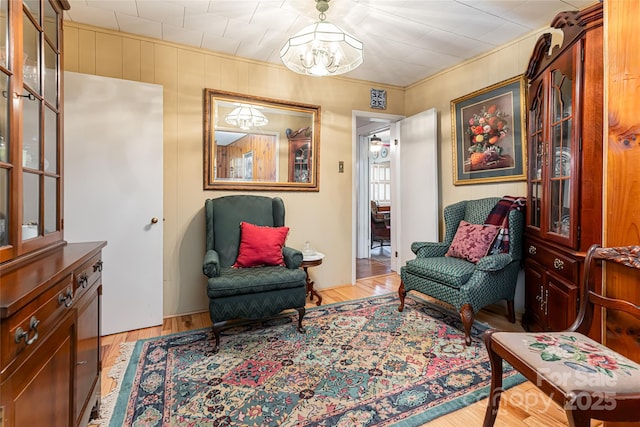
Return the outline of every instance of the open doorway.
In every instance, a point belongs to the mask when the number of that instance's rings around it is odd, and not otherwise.
[[[354,112],[356,133],[355,156],[357,167],[355,188],[357,193],[356,204],[355,277],[357,279],[385,274],[392,272],[391,257],[393,253],[393,209],[391,200],[392,182],[392,139],[391,124],[403,117],[382,114],[374,115],[369,114],[363,115]]]
[[[371,257],[370,237],[371,191],[369,179],[370,169],[370,137],[389,128],[390,183],[391,189],[390,220],[391,229],[390,270],[398,272],[402,265],[414,256],[410,243],[417,241],[437,241],[439,234],[438,229],[439,195],[437,110],[432,108],[408,117],[382,114],[373,112],[354,111],[352,116],[353,134],[352,155],[355,162],[352,179],[352,190],[355,195],[352,204],[352,284],[356,281],[356,260]]]
[[[370,205],[369,222],[369,256],[356,259],[356,279],[391,273],[391,216],[392,212],[391,199],[390,131],[387,123],[385,128],[378,129],[368,136],[364,135],[365,143],[368,147],[367,159],[368,167],[368,183],[363,183],[362,188],[364,192],[367,185]],[[365,255],[366,251],[360,251],[360,255]]]

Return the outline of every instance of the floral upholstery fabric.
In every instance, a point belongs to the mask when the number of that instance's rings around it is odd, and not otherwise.
[[[528,365],[535,369],[540,377],[551,380],[565,392],[580,390],[607,393],[640,393],[640,365],[582,334],[571,332],[527,333],[497,332],[492,335],[492,340],[511,350],[515,354]]]
[[[493,244],[500,228],[494,225],[472,224],[462,220],[459,225],[453,240],[445,256],[465,259],[476,264],[482,258],[486,256]]]

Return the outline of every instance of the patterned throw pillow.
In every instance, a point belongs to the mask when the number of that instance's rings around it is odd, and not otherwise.
[[[241,222],[241,238],[237,260],[233,267],[245,267],[272,266],[276,265],[281,266],[285,265],[282,252],[283,247],[289,231],[289,227],[279,227],[259,226],[245,222]]]
[[[476,263],[488,253],[500,229],[500,226],[492,225],[472,224],[464,221],[461,221],[448,251],[445,256],[455,257],[465,259],[471,262]]]

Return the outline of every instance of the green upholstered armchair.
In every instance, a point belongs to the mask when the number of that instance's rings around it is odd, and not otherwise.
[[[464,328],[466,345],[471,343],[470,333],[475,313],[485,306],[503,300],[507,300],[507,316],[510,323],[515,323],[514,299],[522,252],[522,238],[524,226],[524,216],[522,211],[514,209],[508,212],[508,225],[509,247],[508,252],[484,256],[476,264],[460,258],[445,256],[453,240],[461,220],[474,224],[484,224],[489,214],[501,199],[496,197],[476,200],[462,201],[446,207],[444,213],[446,232],[443,242],[413,242],[411,249],[416,255],[415,259],[407,261],[406,265],[401,268],[401,284],[399,290],[400,303],[399,311],[403,310],[405,297],[408,291],[414,290],[452,305],[460,314]]]
[[[303,334],[302,320],[305,314],[306,292],[306,274],[300,267],[303,256],[301,251],[284,246],[282,253],[286,266],[265,266],[246,268],[234,268],[241,240],[241,230],[240,225],[242,221],[261,226],[284,227],[285,210],[283,199],[248,195],[234,195],[205,200],[206,234],[206,250],[202,272],[208,277],[207,292],[209,299],[209,310],[216,342],[215,350],[219,349],[220,331],[231,319],[260,319],[275,315],[286,309],[295,309],[299,312],[297,330]]]

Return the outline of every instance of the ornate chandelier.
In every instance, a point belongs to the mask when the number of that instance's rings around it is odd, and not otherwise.
[[[304,28],[288,40],[280,51],[280,57],[285,66],[297,73],[316,76],[337,75],[348,72],[358,67],[363,61],[363,43],[336,25],[326,21],[325,13],[329,7],[329,0],[316,0],[316,8],[320,13],[318,22]]]
[[[231,125],[240,127],[241,129],[246,130],[266,125],[269,122],[266,116],[254,106],[249,104],[239,104],[234,110],[225,117],[225,122]]]

